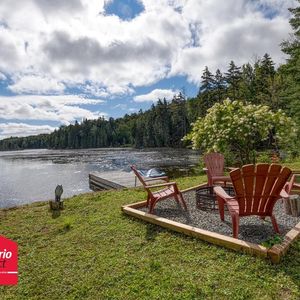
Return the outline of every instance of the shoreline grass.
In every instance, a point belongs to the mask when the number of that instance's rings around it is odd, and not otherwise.
[[[19,246],[19,284],[15,286],[0,286],[1,299],[214,299],[300,299],[300,240],[292,246],[280,265],[273,265],[267,260],[238,253],[177,233],[129,217],[121,212],[121,206],[145,199],[145,192],[141,189],[134,190],[110,191],[75,196],[65,201],[65,208],[59,217],[53,219],[47,203],[40,202],[12,209],[0,211],[0,233],[17,242]],[[196,185],[206,180],[205,175],[177,179],[181,189]]]

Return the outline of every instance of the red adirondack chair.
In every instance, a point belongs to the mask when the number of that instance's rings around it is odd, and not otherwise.
[[[214,187],[214,190],[217,196],[221,220],[224,221],[224,204],[226,204],[232,219],[233,231],[233,237],[237,239],[239,230],[239,218],[245,216],[256,215],[264,218],[268,216],[271,217],[272,222],[275,232],[280,232],[274,215],[273,214],[273,208],[277,200],[282,197],[285,198],[289,195],[283,190],[283,188],[291,174],[291,169],[275,164],[259,164],[255,165],[245,165],[240,169],[236,169],[230,172],[230,175],[236,196],[229,196],[221,186]]]
[[[149,213],[153,213],[154,208],[157,202],[168,198],[173,197],[180,205],[180,201],[186,211],[187,207],[181,192],[180,191],[177,186],[176,182],[169,182],[168,176],[152,178],[148,179],[144,179],[136,168],[135,166],[131,166],[132,171],[133,171],[136,176],[140,181],[147,192],[148,193],[147,200],[147,207],[149,207]],[[163,180],[167,182],[163,183],[150,185],[147,183],[150,181],[156,181],[159,180]],[[158,188],[162,188],[164,189],[153,191],[152,192],[153,187],[154,189]]]
[[[208,186],[212,186],[217,183],[223,183],[226,187],[226,183],[231,181],[230,177],[224,175],[224,156],[220,153],[212,152],[212,153],[205,154],[203,158],[205,163],[206,168],[202,169],[207,172],[206,173],[208,178]]]

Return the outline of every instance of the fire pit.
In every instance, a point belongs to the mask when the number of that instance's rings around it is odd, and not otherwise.
[[[217,210],[218,208],[217,202],[216,200],[216,196],[213,190],[213,186],[210,186],[206,187],[201,187],[197,189],[196,190],[196,207],[199,209],[206,211]],[[232,187],[226,186],[228,187],[223,187],[226,192],[230,195],[233,196],[235,195],[233,187]]]

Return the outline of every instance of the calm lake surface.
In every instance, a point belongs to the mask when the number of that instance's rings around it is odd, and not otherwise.
[[[54,199],[54,191],[57,184],[62,184],[64,189],[63,199],[81,193],[89,192],[88,174],[93,171],[106,172],[119,170],[124,171],[130,171],[130,165],[134,164],[143,169],[149,169],[155,167],[165,171],[169,176],[174,177],[181,175],[187,175],[195,172],[194,167],[198,165],[200,154],[196,151],[185,149],[150,149],[144,150],[117,148],[66,150],[48,150],[44,149],[0,152],[0,208],[11,207],[33,202],[45,200]]]

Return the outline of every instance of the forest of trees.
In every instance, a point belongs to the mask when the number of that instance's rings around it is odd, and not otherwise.
[[[282,50],[289,57],[286,63],[275,70],[273,59],[267,54],[255,62],[237,66],[234,61],[229,62],[227,71],[223,73],[218,69],[214,74],[210,72],[209,67],[205,67],[198,95],[188,100],[182,92],[167,103],[166,99],[161,99],[147,111],[142,111],[116,119],[111,118],[107,120],[103,118],[95,120],[85,120],[80,124],[76,121],[74,125],[62,126],[52,133],[26,137],[4,139],[0,141],[0,150],[13,150],[33,148],[52,148],[56,149],[75,148],[87,148],[129,146],[138,147],[183,147],[182,138],[191,130],[191,125],[197,118],[205,116],[208,109],[216,103],[228,98],[232,100],[241,100],[248,103],[268,105],[274,111],[281,109],[294,119],[300,126],[300,6],[291,10],[293,16],[290,21],[295,34],[281,44]]]

